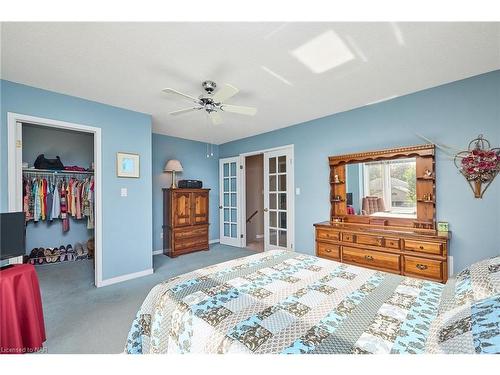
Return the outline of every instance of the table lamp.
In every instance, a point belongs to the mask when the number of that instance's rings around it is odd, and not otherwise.
[[[164,169],[164,172],[171,172],[172,174],[172,181],[171,188],[173,189],[177,188],[176,184],[176,180],[175,176],[176,172],[182,172],[183,170],[181,163],[177,160],[173,159],[167,162]]]

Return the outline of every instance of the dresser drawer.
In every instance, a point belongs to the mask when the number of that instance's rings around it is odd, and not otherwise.
[[[186,227],[179,229],[174,230],[174,236],[176,240],[179,240],[187,238],[204,236],[208,236],[208,226],[204,225],[200,226],[196,226]]]
[[[340,233],[337,231],[330,230],[326,229],[317,229],[317,238],[320,239],[332,240],[339,241],[340,239]]]
[[[194,249],[194,248],[199,249],[209,248],[208,247],[208,238],[205,236],[198,236],[200,237],[180,238],[174,237],[174,251],[177,251],[189,248]]]
[[[386,236],[385,241],[385,247],[395,249],[400,249],[400,239],[394,238],[387,238]]]
[[[404,267],[403,269],[404,275],[415,276],[441,281],[443,278],[444,265],[442,261],[421,258],[408,256],[404,256]]]
[[[356,238],[356,243],[361,244],[376,246],[383,246],[384,242],[384,238],[380,236],[374,236],[359,234],[357,234],[355,240]]]
[[[421,241],[413,240],[404,240],[404,249],[407,250],[438,255],[441,255],[442,251],[442,244],[438,243]]]
[[[342,241],[345,242],[354,242],[354,234],[350,233],[342,233]]]
[[[400,268],[400,255],[391,254],[349,247],[343,246],[342,249],[342,257],[343,261],[356,264],[370,266],[370,267],[399,272]]]
[[[327,243],[325,243],[317,242],[316,247],[317,245],[317,256],[321,257],[325,257],[339,260],[340,258],[340,246]]]

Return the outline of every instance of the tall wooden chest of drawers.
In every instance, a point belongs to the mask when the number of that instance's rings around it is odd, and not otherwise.
[[[163,254],[173,257],[183,254],[201,250],[209,250],[209,189],[197,189],[169,188],[163,190]]]
[[[316,255],[324,258],[398,274],[440,282],[446,282],[448,277],[448,233],[441,233],[434,231],[420,232],[411,228],[400,229],[379,227],[327,222],[316,224]]]

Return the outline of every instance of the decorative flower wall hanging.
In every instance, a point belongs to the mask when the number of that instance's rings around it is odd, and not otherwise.
[[[456,154],[454,158],[454,163],[471,187],[474,193],[475,198],[482,198],[486,190],[490,185],[500,170],[500,148],[490,148],[490,142],[481,135],[470,142],[467,151],[462,151]]]

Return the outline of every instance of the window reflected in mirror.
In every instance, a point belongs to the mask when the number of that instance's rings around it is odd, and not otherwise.
[[[346,201],[348,214],[355,215],[384,216],[388,217],[417,218],[416,175],[416,158],[411,158],[351,164],[346,164]]]

